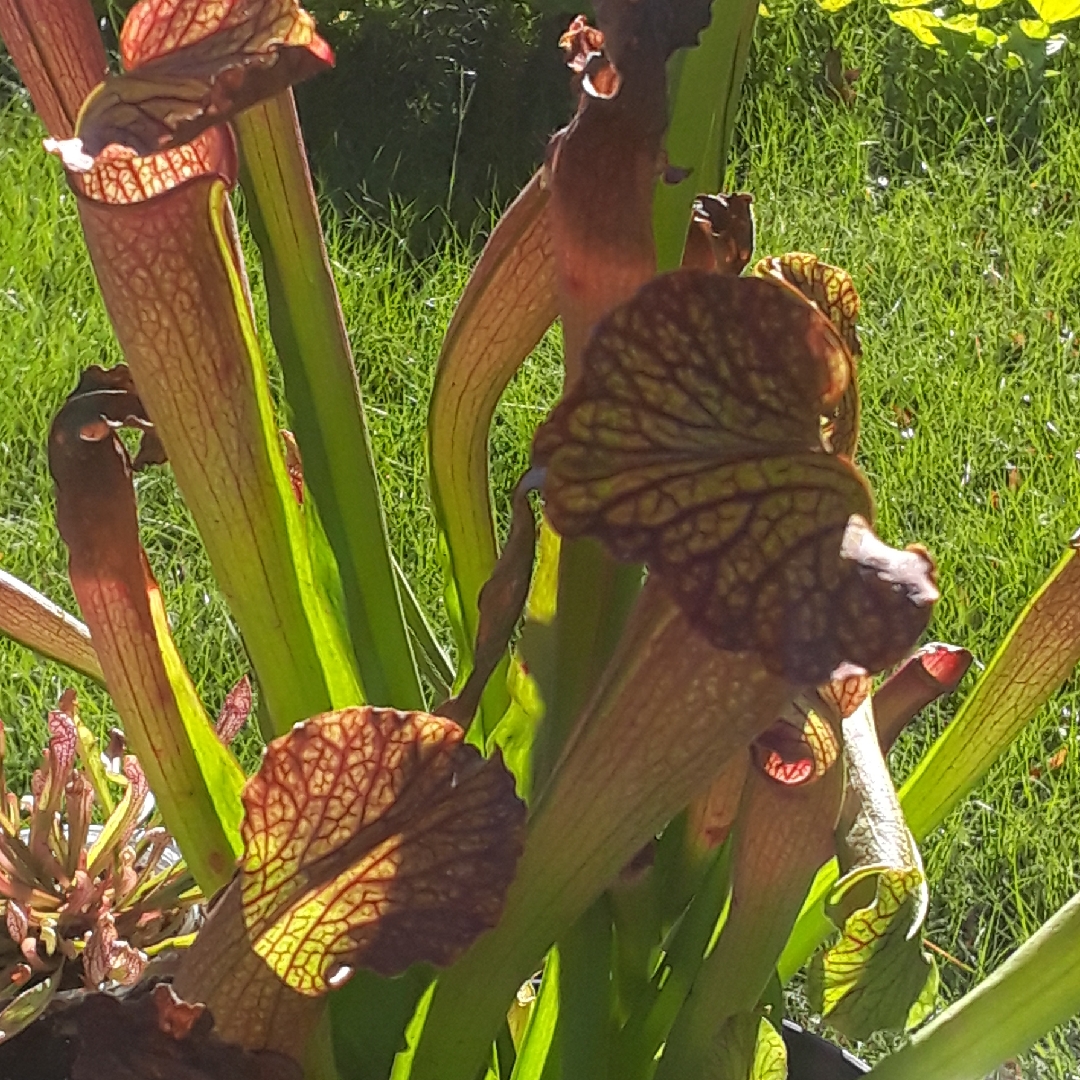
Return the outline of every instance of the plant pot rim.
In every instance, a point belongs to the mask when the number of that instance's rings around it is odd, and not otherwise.
[[[869,1072],[870,1066],[838,1045],[813,1032],[807,1030],[787,1018],[782,1021],[782,1033],[788,1053],[788,1080],[852,1080]]]

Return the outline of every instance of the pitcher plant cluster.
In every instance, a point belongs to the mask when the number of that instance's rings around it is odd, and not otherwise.
[[[600,0],[561,37],[579,106],[535,175],[491,232],[439,354],[427,432],[432,504],[440,532],[455,660],[441,646],[391,554],[350,346],[325,250],[290,86],[329,67],[334,55],[296,0],[138,0],[122,28],[119,72],[111,72],[89,0],[0,0],[0,28],[67,177],[124,365],[89,368],[56,413],[47,446],[73,591],[85,624],[11,577],[0,577],[0,629],[105,685],[124,735],[104,759],[67,693],[49,719],[50,741],[28,803],[0,789],[0,886],[8,934],[0,961],[0,1060],[50,1060],[57,1076],[339,1077],[372,1080],[784,1078],[783,987],[804,967],[812,1006],[844,1036],[920,1029],[873,1071],[882,1077],[980,1077],[1080,1006],[1080,915],[1073,901],[982,986],[938,1016],[937,970],[922,941],[928,890],[918,848],[1080,660],[1080,569],[1070,548],[915,772],[897,793],[884,756],[905,725],[929,702],[957,688],[972,658],[960,647],[920,643],[938,596],[933,559],[918,543],[896,550],[875,535],[872,490],[858,467],[859,298],[850,274],[807,253],[755,254],[750,196],[719,193],[758,4],[753,0]],[[228,746],[253,705],[245,683],[213,724],[172,640],[166,605],[141,544],[133,474],[171,467],[249,655],[267,749],[258,773],[247,779]],[[501,391],[556,319],[564,342],[564,397],[539,428],[500,551],[488,477],[488,434]],[[291,430],[279,432],[230,199],[239,184],[260,257]]]

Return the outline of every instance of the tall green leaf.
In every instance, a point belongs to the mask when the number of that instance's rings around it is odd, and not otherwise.
[[[557,316],[551,237],[546,211],[549,196],[536,174],[494,228],[457,307],[440,351],[428,419],[428,458],[433,502],[447,572],[446,597],[460,657],[458,681],[469,675],[479,624],[479,593],[496,565],[497,551],[489,484],[488,441],[494,410],[508,382]],[[478,737],[484,742],[509,705],[504,662],[490,680],[480,703]]]
[[[560,938],[557,949],[560,960],[559,1013],[554,1052],[564,1080],[584,1080],[611,1075],[613,1000],[614,985],[610,975],[614,943],[611,906],[607,895],[600,895]]]
[[[1028,1049],[1036,1040],[1080,1011],[1080,894],[1072,898],[985,980],[912,1037],[910,1041],[870,1070],[872,1080],[981,1080],[1006,1061]]]
[[[242,181],[253,231],[262,255],[269,299],[271,330],[282,367],[307,481],[338,563],[346,603],[348,628],[364,695],[369,702],[418,709],[423,703],[392,562],[369,439],[348,337],[327,256],[292,94],[289,90],[239,115],[236,126],[242,158]]]
[[[699,974],[711,940],[730,900],[732,843],[726,843],[713,852],[696,890],[671,937],[665,944],[664,957],[650,984],[648,993],[643,995],[620,1029],[617,1051],[618,1075],[628,1080],[632,1077],[651,1075],[657,1053],[667,1038]]]
[[[927,835],[974,787],[1035,714],[1080,663],[1080,560],[1077,541],[1064,555],[1018,617],[973,691],[965,700],[954,719],[901,788],[900,799],[910,826],[917,838]]]
[[[656,1075],[657,1080],[673,1080],[693,1076],[721,1077],[732,1037],[739,1027],[739,1017],[751,1017],[775,969],[775,963],[806,894],[814,870],[832,846],[832,830],[843,795],[843,770],[834,757],[823,776],[798,784],[785,783],[766,773],[758,763],[750,767],[733,831],[732,892],[730,908],[715,947],[694,973],[693,987],[670,1032]],[[759,1030],[755,1019],[751,1031]]]
[[[413,1062],[412,1080],[471,1080],[515,992],[553,942],[578,918],[643,844],[772,719],[794,690],[788,682],[769,675],[752,656],[715,651],[687,623],[660,590],[646,586],[604,682],[575,728],[572,740],[534,807],[525,851],[501,922],[438,980]]]
[[[697,195],[716,192],[723,181],[758,5],[757,0],[713,0],[711,23],[701,36],[699,45],[672,61],[677,66],[668,132],[665,142],[668,164],[679,172],[674,176],[669,176],[657,185],[653,210],[653,227],[657,250],[657,263],[660,270],[673,269],[681,264],[692,204]]]
[[[306,516],[298,506],[285,467],[263,358],[259,352],[247,283],[227,191],[237,179],[234,137],[221,121],[331,64],[332,54],[296,0],[202,6],[196,19],[193,1],[179,4],[140,4],[119,37],[122,74],[107,74],[81,108],[74,138],[52,144],[65,162],[108,314],[204,542],[256,668],[271,724],[278,730],[333,705],[354,703],[361,694],[347,636],[314,565]],[[27,67],[67,73],[69,58],[28,53]]]

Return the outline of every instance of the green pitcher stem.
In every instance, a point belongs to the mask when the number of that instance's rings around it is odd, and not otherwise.
[[[249,220],[263,256],[272,333],[281,363],[308,483],[338,563],[348,613],[347,622],[366,699],[372,703],[405,709],[422,708],[424,703],[395,578],[370,443],[347,334],[326,253],[292,93],[288,91],[238,116],[236,127],[242,158],[242,183],[248,203]]]

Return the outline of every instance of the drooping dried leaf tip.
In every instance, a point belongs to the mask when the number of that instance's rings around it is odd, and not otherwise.
[[[249,719],[253,706],[253,697],[251,681],[246,673],[229,691],[223,703],[215,725],[215,730],[221,742],[228,745],[235,739]]]
[[[707,270],[726,275],[739,275],[746,266],[753,253],[755,228],[752,207],[752,196],[745,193],[702,195],[694,202],[691,222],[688,229],[682,264],[685,268]]]
[[[473,669],[459,693],[439,706],[436,712],[464,726],[470,723],[486,686],[509,645],[513,632],[523,613],[531,584],[537,537],[536,525],[528,494],[537,488],[538,480],[531,474],[526,474],[514,490],[511,528],[495,569],[479,593],[479,620],[474,652]]]
[[[618,93],[621,85],[621,76],[603,52],[604,36],[602,31],[589,25],[584,16],[578,15],[560,39],[559,44],[566,56],[566,64],[574,73],[581,76],[582,89],[589,96],[602,99],[611,99]]]
[[[681,271],[656,279],[599,324],[586,349],[584,375],[535,436],[534,464],[548,468],[544,492],[550,520],[564,536],[596,535],[617,558],[647,562],[696,626],[719,648],[759,651],[770,669],[800,683],[821,684],[845,660],[874,673],[901,659],[925,627],[936,592],[931,559],[920,549],[898,552],[881,543],[871,531],[872,501],[864,480],[848,460],[825,452],[820,419],[845,395],[851,370],[850,353],[831,321],[792,287],[775,279],[733,278],[695,271]]]

